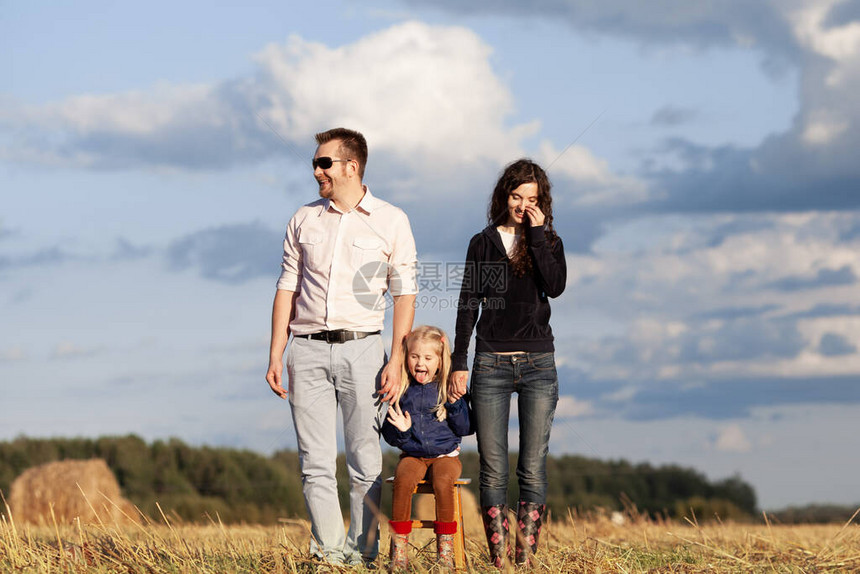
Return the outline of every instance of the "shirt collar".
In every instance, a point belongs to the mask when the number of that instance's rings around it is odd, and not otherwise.
[[[360,201],[356,206],[355,209],[363,212],[369,215],[375,207],[379,205],[379,200],[373,196],[368,186],[363,185],[364,195]],[[340,213],[342,212],[332,203],[331,199],[326,199],[324,205],[323,213],[331,209]]]

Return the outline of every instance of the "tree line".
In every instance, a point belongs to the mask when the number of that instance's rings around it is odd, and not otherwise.
[[[285,450],[267,456],[247,450],[218,447],[192,447],[177,439],[157,440],[149,444],[135,435],[117,437],[32,439],[24,437],[0,443],[0,491],[8,495],[13,480],[30,467],[58,460],[103,458],[115,475],[125,496],[148,516],[159,517],[158,505],[173,517],[188,521],[207,520],[206,516],[229,523],[239,522],[269,524],[283,518],[307,516],[302,495],[298,453]],[[549,479],[548,507],[557,517],[571,512],[634,510],[654,517],[679,518],[695,513],[697,520],[706,520],[718,515],[720,519],[748,519],[757,515],[756,496],[753,488],[737,476],[713,482],[696,470],[673,465],[656,466],[565,455],[547,457],[547,471]],[[472,477],[470,489],[477,497],[478,485],[478,454],[471,450],[461,453],[464,477]],[[342,507],[348,512],[347,470],[342,455],[338,458],[338,477]],[[385,451],[383,477],[393,476],[398,459],[396,451]],[[390,488],[383,488],[383,513],[390,507]],[[508,500],[517,501],[516,480],[513,476]],[[511,455],[511,470],[516,468],[516,457]]]

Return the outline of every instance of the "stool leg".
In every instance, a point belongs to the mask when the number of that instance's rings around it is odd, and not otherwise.
[[[458,526],[458,530],[454,538],[454,559],[456,567],[460,569],[465,569],[466,564],[465,559],[465,531],[462,507],[462,502],[461,489],[460,485],[456,485],[454,501],[455,507],[455,519]]]

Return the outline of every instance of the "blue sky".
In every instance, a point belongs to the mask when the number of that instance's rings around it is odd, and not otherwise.
[[[8,2],[0,6],[0,383],[4,398],[0,437],[136,433],[148,439],[176,436],[195,444],[229,445],[267,452],[296,446],[287,405],[273,397],[264,381],[270,312],[284,226],[294,210],[317,194],[309,166],[314,133],[340,124],[362,130],[371,144],[366,179],[374,193],[403,207],[411,219],[424,270],[461,262],[469,237],[483,226],[486,201],[501,167],[523,155],[545,164],[553,181],[555,223],[567,246],[568,289],[552,306],[562,393],[551,452],[693,466],[715,479],[738,473],[755,486],[764,509],[811,502],[856,503],[856,433],[860,407],[860,301],[856,298],[860,259],[860,170],[855,151],[860,143],[860,12],[854,3],[836,0],[637,3],[632,0],[519,2],[385,0],[372,2],[253,2],[242,8],[213,8],[206,3]],[[456,289],[444,281],[421,292],[416,321],[453,329]]]

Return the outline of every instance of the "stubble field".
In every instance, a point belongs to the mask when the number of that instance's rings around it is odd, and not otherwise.
[[[602,516],[567,516],[547,522],[533,571],[544,572],[659,572],[663,573],[794,572],[860,572],[860,527],[853,522],[843,525],[788,525],[731,523],[659,522],[629,515],[622,526]],[[332,566],[311,559],[307,554],[309,531],[307,521],[288,521],[278,526],[224,526],[215,519],[206,525],[175,524],[167,518],[130,527],[115,524],[19,526],[5,516],[0,524],[0,572],[50,572],[159,573],[196,572],[218,573],[233,572],[351,572],[386,571],[385,551],[371,568]],[[467,525],[467,570],[473,572],[496,572],[486,562],[484,541]],[[415,572],[434,572],[432,553],[416,554],[422,540],[416,535],[411,564]],[[388,549],[387,527],[382,528],[381,548]]]

